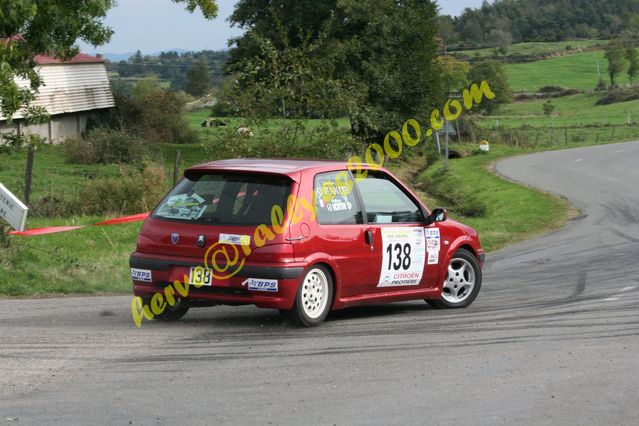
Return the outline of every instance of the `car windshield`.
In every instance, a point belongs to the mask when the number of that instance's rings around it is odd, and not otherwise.
[[[189,176],[180,181],[175,187],[162,201],[153,213],[152,217],[163,219],[215,225],[255,226],[265,223],[271,223],[271,211],[274,205],[279,205],[282,211],[286,212],[286,201],[291,189],[291,180],[285,177],[260,174],[215,173],[204,173],[193,176]]]

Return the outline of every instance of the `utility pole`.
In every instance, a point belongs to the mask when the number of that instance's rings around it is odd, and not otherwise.
[[[31,143],[28,147],[26,169],[25,173],[24,194],[24,204],[28,205],[30,203],[30,199],[32,182],[33,171],[34,159],[34,152],[35,148]]]
[[[445,170],[448,170],[448,166],[449,148],[449,122],[445,121],[444,123],[445,143],[445,159],[444,166]]]
[[[438,154],[441,155],[441,146],[440,142],[439,133],[438,131],[435,131],[435,137]]]

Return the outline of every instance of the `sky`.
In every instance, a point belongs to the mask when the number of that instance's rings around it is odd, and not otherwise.
[[[175,4],[168,0],[118,0],[119,4],[108,13],[105,23],[115,31],[110,43],[96,48],[79,42],[81,50],[87,53],[124,53],[133,52],[139,49],[144,53],[148,54],[177,48],[196,51],[208,49],[213,50],[227,49],[227,39],[243,34],[240,29],[231,27],[227,19],[231,14],[237,0],[216,0],[219,7],[218,17],[211,21],[205,20],[199,11],[189,15],[182,4]],[[483,0],[438,0],[443,14],[458,15],[467,7],[480,7]]]

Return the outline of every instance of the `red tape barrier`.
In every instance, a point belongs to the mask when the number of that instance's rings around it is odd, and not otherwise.
[[[9,235],[24,236],[31,236],[65,232],[90,226],[106,226],[118,224],[142,221],[148,217],[149,213],[143,213],[107,220],[89,225],[73,226],[62,226],[52,227],[36,228],[23,231],[17,231],[9,232]]]

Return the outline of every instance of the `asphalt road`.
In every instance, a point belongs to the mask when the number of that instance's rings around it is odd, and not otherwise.
[[[539,154],[507,160],[497,165],[501,174],[567,197],[583,213],[562,230],[489,256],[481,295],[469,309],[458,311],[435,311],[420,301],[336,312],[318,329],[300,329],[289,326],[276,312],[248,307],[224,307],[193,310],[179,324],[145,323],[141,329],[134,328],[129,309],[130,297],[93,297],[0,301],[0,424],[209,424],[213,423],[258,424],[638,424],[639,407],[639,142]]]

